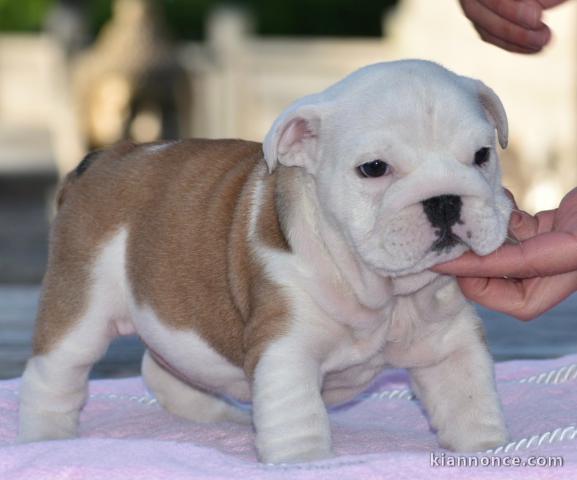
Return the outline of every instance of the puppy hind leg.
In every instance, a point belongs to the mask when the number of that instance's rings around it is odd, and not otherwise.
[[[19,440],[23,442],[70,438],[76,436],[79,413],[87,398],[88,375],[91,368],[105,353],[110,342],[114,336],[114,331],[104,319],[99,308],[92,306],[75,326],[47,352],[35,355],[27,363],[22,379],[20,391],[20,417]]]
[[[243,424],[251,424],[250,414],[209,393],[199,390],[175,377],[158,364],[152,357],[150,353],[146,350],[142,363],[142,375],[146,384],[160,404],[169,412],[180,417],[196,422],[230,421]]]
[[[90,369],[104,354],[111,340],[121,332],[129,334],[132,329],[128,317],[123,257],[126,234],[116,235],[103,249],[99,257],[95,259],[87,256],[84,249],[67,248],[58,244],[51,253],[50,264],[44,282],[43,293],[36,329],[34,356],[28,361],[23,376],[20,391],[20,414],[19,441],[32,441],[67,438],[75,436],[80,411],[87,397],[88,376]]]

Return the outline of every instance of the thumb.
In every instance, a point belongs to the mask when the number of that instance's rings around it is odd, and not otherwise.
[[[511,239],[519,242],[535,236],[539,233],[539,223],[537,218],[521,210],[516,210],[512,213],[509,225],[509,235]]]

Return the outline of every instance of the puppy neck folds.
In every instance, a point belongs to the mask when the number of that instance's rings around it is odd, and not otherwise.
[[[283,212],[282,226],[285,236],[290,241],[292,253],[300,258],[300,263],[306,270],[306,275],[310,288],[308,292],[323,310],[344,323],[363,324],[375,318],[376,312],[381,318],[385,311],[392,307],[394,298],[400,295],[408,295],[414,293],[435,281],[440,276],[432,271],[427,271],[394,278],[375,271],[362,262],[353,250],[350,239],[344,238],[344,232],[339,231],[327,216],[319,203],[313,181],[306,172],[299,168],[280,166],[274,174],[280,176],[284,179],[276,183],[279,188],[276,197],[278,211]]]

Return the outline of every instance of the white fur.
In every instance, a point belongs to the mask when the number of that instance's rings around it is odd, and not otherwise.
[[[269,346],[254,374],[254,415],[259,453],[264,461],[298,461],[330,455],[330,434],[323,403],[341,403],[357,395],[387,365],[410,368],[415,386],[443,446],[460,451],[480,450],[506,442],[507,435],[494,386],[491,360],[479,333],[479,320],[458,289],[454,280],[426,271],[432,265],[455,258],[468,248],[485,255],[504,242],[511,205],[500,184],[500,172],[495,147],[495,127],[501,144],[506,145],[507,127],[503,108],[495,94],[479,82],[457,76],[432,63],[411,61],[375,65],[361,69],[329,89],[295,102],[276,121],[265,141],[264,152],[270,171],[279,163],[302,167],[292,186],[299,200],[290,207],[288,225],[293,255],[271,251],[261,245],[257,249],[269,274],[291,296],[292,327],[285,337]],[[460,222],[451,229],[463,242],[444,252],[430,249],[437,236],[420,202],[439,195],[459,195],[463,201]],[[393,173],[380,178],[360,178],[354,169],[363,163],[377,159],[387,161]],[[490,162],[481,169],[472,164],[476,150],[491,147]]]
[[[180,142],[179,140],[174,140],[170,141],[166,141],[161,143],[149,145],[146,147],[148,152],[154,154],[158,154]]]
[[[362,325],[354,316],[348,324],[321,307],[323,302],[314,296],[323,288],[298,287],[301,279],[296,268],[291,276],[286,268],[279,270],[274,279],[290,288],[292,303],[292,327],[286,336],[269,346],[256,369],[253,387],[253,419],[257,432],[257,447],[262,460],[268,462],[305,461],[330,455],[330,432],[324,404],[339,404],[350,400],[363,391],[386,366],[410,368],[418,394],[431,417],[431,424],[438,432],[441,445],[458,451],[475,451],[502,444],[508,439],[494,386],[491,359],[479,335],[480,321],[471,306],[466,303],[454,280],[440,276],[412,294],[392,297],[386,308],[364,312]],[[284,259],[276,258],[277,265],[283,263]],[[276,254],[268,251],[268,260]],[[316,280],[324,282],[320,275]],[[347,304],[341,299],[339,305]]]
[[[264,180],[258,177],[256,183],[252,192],[250,206],[250,213],[248,230],[249,234],[249,240],[256,237],[258,219],[260,215],[261,208],[260,208],[263,202],[264,186]],[[262,174],[259,176],[262,177]]]
[[[438,263],[456,258],[469,248],[482,256],[495,250],[505,239],[511,203],[502,190],[496,147],[495,127],[502,145],[507,143],[507,123],[503,108],[497,96],[480,82],[458,76],[433,63],[418,61],[403,61],[371,65],[355,72],[323,92],[298,100],[279,116],[265,139],[264,154],[270,169],[279,164],[301,167],[315,178],[318,203],[323,218],[332,224],[355,251],[355,257],[386,275],[397,276],[420,272]],[[428,198],[447,194],[463,196],[463,225],[453,231],[463,242],[449,251],[431,252],[430,247],[435,238],[435,229],[428,223],[420,203]],[[378,178],[360,178],[355,169],[361,164],[380,158],[391,166],[391,174]],[[491,147],[491,161],[480,169],[472,164],[475,152],[483,147]],[[295,122],[308,128],[290,128]]]
[[[294,168],[286,186],[291,193],[291,202],[284,211],[291,251],[283,253],[260,244],[256,227],[263,203],[264,170],[255,172],[256,180],[250,204],[248,239],[267,275],[287,297],[290,317],[286,333],[270,342],[256,365],[252,386],[241,371],[220,355],[195,332],[170,329],[148,304],[135,305],[127,284],[125,268],[126,229],[121,230],[104,248],[96,263],[88,310],[64,339],[51,353],[31,359],[25,372],[22,393],[21,437],[27,440],[68,437],[75,433],[78,412],[85,398],[87,367],[99,358],[112,335],[137,330],[152,351],[169,367],[161,368],[147,353],[143,365],[145,379],[167,410],[194,420],[243,418],[218,395],[252,398],[259,457],[267,463],[310,460],[331,456],[331,434],[325,405],[346,402],[363,390],[386,365],[409,368],[414,385],[443,446],[460,451],[480,450],[500,445],[508,438],[494,386],[491,361],[479,333],[480,321],[452,279],[426,270],[433,265],[456,257],[468,248],[485,255],[504,242],[511,204],[501,189],[495,130],[503,147],[507,141],[507,125],[503,107],[494,93],[479,82],[459,77],[429,62],[408,61],[368,66],[323,92],[297,101],[278,118],[264,142],[265,160],[271,172],[280,163]],[[459,195],[462,199],[461,222],[451,227],[462,243],[441,252],[431,249],[437,235],[420,202],[438,195]],[[379,178],[361,178],[355,170],[360,164],[377,159],[388,162],[393,173]],[[491,162],[481,169],[471,164],[476,150],[491,146]]]

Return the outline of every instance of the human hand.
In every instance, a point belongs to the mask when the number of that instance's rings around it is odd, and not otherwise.
[[[459,284],[466,297],[489,308],[509,314],[523,320],[528,320],[534,318],[558,304],[577,289],[577,187],[566,195],[556,210],[541,212],[534,216],[518,210],[513,215],[510,224],[510,232],[521,242],[515,245],[506,244],[490,255],[481,257],[469,252],[451,262],[436,266],[433,270],[437,272],[457,276]]]
[[[529,54],[539,52],[551,40],[551,32],[548,26],[541,21],[544,10],[548,9],[563,3],[568,0],[459,0],[466,17],[470,20],[482,39],[487,42],[512,52]]]

